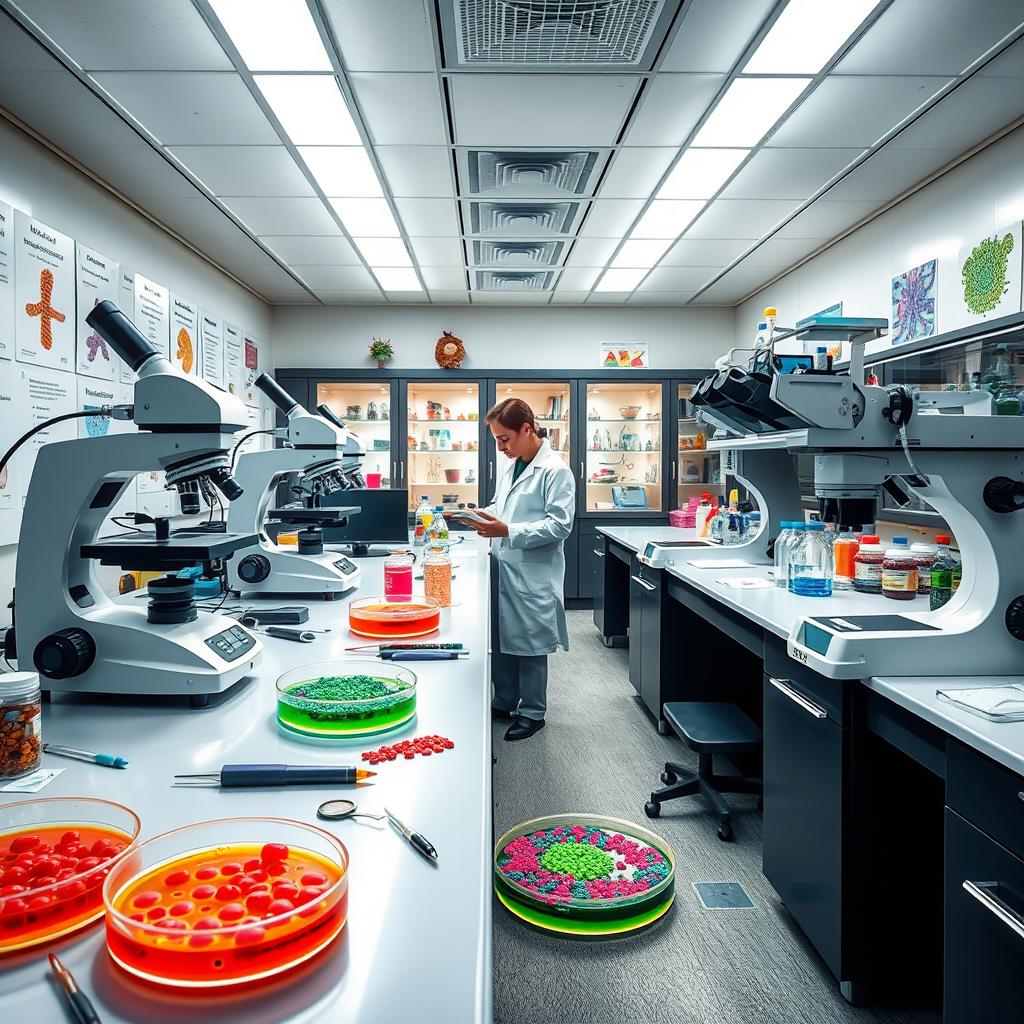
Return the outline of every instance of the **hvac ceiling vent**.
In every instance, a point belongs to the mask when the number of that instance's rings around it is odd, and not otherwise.
[[[467,156],[469,192],[478,195],[502,195],[523,198],[546,198],[587,194],[600,151],[531,152],[469,150]]]
[[[538,242],[500,242],[484,240],[474,240],[473,245],[474,263],[479,266],[532,267],[557,266],[566,243],[550,241]]]
[[[679,0],[452,0],[441,9],[448,65],[525,70],[615,68],[648,70],[679,4]]]
[[[511,238],[540,238],[571,235],[576,220],[583,204],[576,202],[528,203],[507,203],[476,201],[469,203],[471,232],[475,234],[496,234]]]
[[[505,271],[477,270],[475,274],[476,290],[518,291],[543,291],[551,288],[555,275],[551,272]]]

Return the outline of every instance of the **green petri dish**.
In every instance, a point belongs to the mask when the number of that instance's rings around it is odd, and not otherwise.
[[[380,661],[353,661],[320,663],[291,670],[277,680],[277,720],[283,730],[300,735],[325,739],[356,739],[391,731],[409,723],[416,714],[416,675],[399,665],[385,668]]]

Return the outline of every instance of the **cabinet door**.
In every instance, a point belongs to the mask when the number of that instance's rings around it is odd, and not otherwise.
[[[648,570],[646,576],[638,574],[647,586],[654,588],[645,592],[643,599],[643,615],[640,640],[641,654],[641,681],[640,694],[649,711],[660,724],[662,719],[661,652],[661,605],[662,597],[660,587],[661,572]],[[656,579],[649,578],[656,574]]]
[[[764,676],[764,783],[763,872],[833,973],[841,978],[841,852],[843,728],[827,718],[826,710],[800,691],[793,680]]]
[[[607,555],[605,541],[603,535],[594,535],[587,533],[580,533],[580,596],[588,596],[593,598],[593,620],[600,634],[605,636],[605,579]],[[586,595],[583,591],[586,583]],[[589,579],[585,578],[589,572]]]
[[[362,473],[372,481],[373,475],[379,476],[379,487],[398,488],[405,486],[402,479],[402,450],[396,448],[395,435],[400,424],[396,415],[396,383],[388,380],[335,380],[317,382],[310,387],[313,406],[326,405],[361,440],[366,450]]]
[[[947,807],[946,812],[946,875],[944,940],[944,1024],[964,1024],[1019,1020],[1024,998],[1024,863]]]
[[[631,572],[629,580],[629,634],[631,641],[629,645],[629,680],[638,694],[642,694],[643,665],[642,646],[644,613],[646,608],[647,583],[639,582],[635,573]]]

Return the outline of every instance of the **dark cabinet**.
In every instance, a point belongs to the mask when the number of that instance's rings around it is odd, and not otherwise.
[[[588,597],[593,599],[593,617],[602,643],[608,647],[626,647],[629,624],[629,565],[630,553],[624,548],[611,542],[603,535],[582,529],[580,533],[580,597]]]
[[[664,610],[667,597],[664,593],[664,571],[644,566],[634,557],[629,568],[629,678],[644,704],[657,722],[660,733],[668,731],[662,715],[662,705],[668,698],[663,690],[662,670],[663,660]]]

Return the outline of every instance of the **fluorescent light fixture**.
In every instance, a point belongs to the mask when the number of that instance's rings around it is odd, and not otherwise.
[[[361,145],[348,147],[299,147],[299,153],[324,193],[329,196],[380,198],[383,194],[378,178],[365,149]]]
[[[313,145],[361,146],[362,142],[334,75],[254,75],[255,81],[284,130],[296,146]]]
[[[397,224],[386,201],[382,199],[329,198],[329,202],[341,218],[348,233],[353,236],[399,238],[400,234]]]
[[[595,292],[631,292],[647,274],[649,270],[645,269],[612,269],[606,270],[601,280],[594,288]]]
[[[610,265],[613,268],[638,268],[649,269],[655,265],[673,243],[676,237],[674,234],[670,239],[629,239],[625,241]]]
[[[746,79],[739,78],[734,80],[693,141],[693,146],[728,147],[750,147],[759,142],[776,123],[784,112],[807,86],[809,78]]]
[[[210,0],[210,5],[234,44],[246,65],[252,71],[333,71],[332,66],[316,25],[311,16],[305,0]]]
[[[712,198],[750,152],[746,149],[690,149],[684,152],[657,193],[657,199],[691,199],[706,200]]]
[[[669,200],[659,199],[652,202],[630,234],[630,239],[675,239],[685,230],[705,206],[705,199]]]
[[[386,291],[422,291],[421,285],[415,272],[412,268],[387,268],[371,267],[372,271],[382,288]]]
[[[353,241],[368,264],[387,267],[411,267],[412,263],[403,241],[399,238],[372,238],[355,237]]]
[[[790,0],[743,69],[743,74],[817,74],[876,6],[879,0]]]

